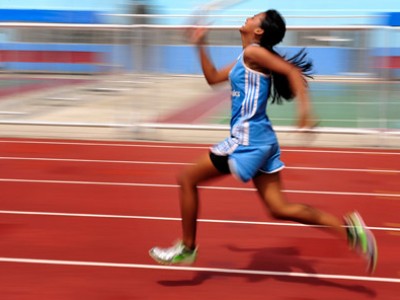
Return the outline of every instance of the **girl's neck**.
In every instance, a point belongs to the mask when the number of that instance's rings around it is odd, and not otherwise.
[[[242,47],[245,48],[250,45],[253,44],[259,44],[259,41],[253,37],[248,37],[242,36]]]

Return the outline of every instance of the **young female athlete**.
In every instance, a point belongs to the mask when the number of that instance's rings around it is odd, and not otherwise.
[[[309,99],[306,79],[312,66],[306,59],[306,54],[302,51],[289,60],[283,58],[272,48],[283,40],[286,29],[285,21],[276,10],[268,10],[247,19],[245,23],[240,29],[243,51],[235,63],[220,70],[215,68],[205,49],[205,29],[198,29],[194,31],[191,38],[198,48],[201,65],[207,82],[211,85],[230,80],[232,92],[231,99],[232,105],[230,137],[215,145],[193,165],[185,169],[179,177],[183,237],[181,241],[169,248],[152,248],[149,253],[152,258],[162,264],[194,263],[198,250],[196,243],[196,226],[198,214],[198,196],[197,185],[207,180],[230,174],[244,182],[252,180],[261,198],[275,219],[288,220],[313,225],[321,225],[347,240],[352,247],[367,259],[368,271],[374,271],[377,259],[377,249],[375,239],[371,231],[367,229],[359,213],[352,213],[344,217],[344,222],[332,215],[303,204],[289,203],[282,194],[280,171],[285,167],[280,158],[280,148],[274,131],[266,113],[267,100],[271,97],[271,102],[279,103],[284,99],[289,100],[296,97],[298,104],[298,127],[306,127],[313,124],[311,104]]]

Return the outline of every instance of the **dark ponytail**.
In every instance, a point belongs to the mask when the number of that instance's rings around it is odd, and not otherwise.
[[[303,49],[293,56],[289,58],[282,56],[273,49],[274,46],[282,41],[286,31],[286,25],[282,16],[275,10],[268,10],[265,14],[266,16],[261,25],[261,28],[265,31],[260,41],[260,45],[270,51],[274,54],[280,56],[298,68],[299,68],[303,75],[304,79],[304,84],[307,85],[306,77],[311,78],[313,64],[307,57],[307,52]],[[286,76],[275,72],[271,72],[273,84],[271,97],[272,97],[271,103],[282,104],[282,98],[286,100],[292,100],[295,96],[293,92]]]

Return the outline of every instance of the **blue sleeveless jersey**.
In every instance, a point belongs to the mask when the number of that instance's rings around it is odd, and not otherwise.
[[[277,138],[270,121],[266,113],[267,101],[270,93],[271,77],[262,73],[252,70],[245,65],[242,52],[231,71],[229,77],[232,89],[231,102],[231,127],[230,136],[223,141],[213,146],[211,150],[214,154],[222,156],[228,156],[228,165],[232,174],[241,181],[246,182],[253,178],[258,172],[267,173],[273,173],[278,172],[284,168],[284,164],[280,159],[280,149]]]
[[[270,92],[271,76],[255,71],[246,66],[244,62],[243,52],[230,72],[229,78],[231,86],[231,113],[230,130],[231,136],[224,141],[214,146],[211,150],[218,155],[227,155],[232,153],[237,145],[250,145],[255,146],[260,145],[273,144],[277,142],[277,138],[270,121],[266,113],[267,102]]]

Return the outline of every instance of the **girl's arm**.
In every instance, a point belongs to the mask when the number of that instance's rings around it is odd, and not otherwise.
[[[201,64],[202,70],[206,79],[208,84],[212,85],[223,82],[228,80],[230,71],[235,63],[233,63],[221,69],[217,70],[210,58],[207,52],[205,45],[205,38],[206,28],[199,28],[195,29],[191,36],[191,40],[197,47]]]
[[[307,86],[304,81],[305,80],[300,70],[295,66],[280,57],[261,47],[250,46],[245,49],[244,56],[245,62],[249,64],[255,64],[261,67],[277,73],[283,74],[287,77],[294,95],[298,101],[298,125],[300,128],[307,127],[311,127],[315,126],[315,121],[312,117],[312,108]]]

